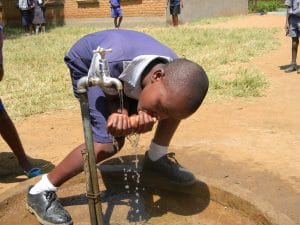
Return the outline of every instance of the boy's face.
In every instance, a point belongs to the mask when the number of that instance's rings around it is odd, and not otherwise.
[[[163,84],[162,80],[155,82],[148,85],[144,88],[140,96],[138,104],[138,111],[143,111],[147,113],[153,117],[156,117],[159,121],[170,117],[176,119],[182,119],[188,116],[184,111],[184,107],[185,97],[181,95],[182,96],[175,96],[175,94],[168,92]]]

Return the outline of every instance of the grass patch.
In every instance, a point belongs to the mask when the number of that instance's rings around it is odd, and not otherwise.
[[[249,12],[267,12],[276,11],[284,9],[286,10],[286,6],[284,5],[284,1],[280,0],[249,0],[248,9]]]
[[[76,40],[89,33],[99,31],[99,27],[89,26],[81,26],[77,27],[63,27],[53,28],[47,33],[42,35],[22,36],[20,29],[5,28],[4,55],[4,62],[5,74],[4,79],[0,84],[1,97],[10,115],[16,119],[47,111],[78,107],[77,101],[73,96],[69,72],[63,60],[64,55]],[[259,70],[245,66],[252,58],[275,48],[278,44],[274,37],[276,29],[207,29],[196,28],[190,24],[176,28],[139,27],[134,29],[150,34],[174,50],[181,56],[195,61],[204,67],[210,79],[210,89],[209,93],[211,97],[216,96],[220,97],[233,96],[247,97],[252,96],[261,96],[265,87],[267,87],[267,81]],[[226,77],[231,74],[231,80]]]
[[[213,25],[219,23],[223,23],[236,19],[243,17],[241,16],[223,16],[221,17],[212,18],[206,17],[198,18],[190,22],[189,21],[189,25]]]
[[[191,27],[183,27],[178,29],[170,29],[167,34],[163,29],[159,30],[152,29],[146,31],[175,50],[179,55],[195,61],[204,67],[210,78],[210,95],[214,97],[216,95],[224,97],[230,96],[237,97],[255,97],[262,96],[264,89],[268,86],[267,81],[262,72],[256,68],[247,68],[247,64],[255,57],[276,48],[280,43],[273,37],[278,31],[278,29],[257,29],[213,29],[195,29]],[[227,80],[228,75],[234,76],[234,80]]]

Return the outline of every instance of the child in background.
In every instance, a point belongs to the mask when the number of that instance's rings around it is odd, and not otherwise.
[[[167,0],[167,5],[170,4],[169,9],[170,9],[170,13],[172,16],[172,23],[174,27],[177,27],[179,23],[178,15],[180,14],[181,10],[182,7],[183,9],[183,0]]]
[[[35,8],[34,6],[33,19],[33,24],[35,29],[35,33],[37,34],[41,32],[45,32],[45,22],[46,24],[45,17],[45,9],[44,0],[34,0]]]
[[[35,6],[33,0],[17,0],[16,2],[16,6],[20,11],[21,17],[21,21],[22,25],[24,28],[25,34],[28,35],[33,32],[33,26],[32,22],[33,16],[33,9]]]
[[[16,129],[12,121],[7,113],[1,100],[0,98],[0,133],[3,138],[9,146],[17,158],[17,159],[25,174],[28,178],[34,177],[39,175],[43,172],[38,168],[34,168],[29,161],[26,155],[18,134]],[[2,80],[4,75],[3,62],[2,50],[3,44],[3,29],[1,25],[0,28],[0,81]]]
[[[123,18],[122,11],[120,4],[120,0],[110,0],[109,3],[110,3],[111,13],[111,17],[114,18],[114,24],[116,29],[119,29]]]

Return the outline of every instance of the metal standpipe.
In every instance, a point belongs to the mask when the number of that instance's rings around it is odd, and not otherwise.
[[[96,163],[93,142],[92,135],[92,131],[91,127],[89,110],[87,92],[79,94],[81,111],[82,119],[86,149],[82,154],[84,162],[84,169],[86,181],[86,191],[87,191],[86,195],[88,199],[88,203],[90,215],[90,219],[91,225],[103,225],[102,209],[101,205],[100,194],[100,190],[98,180]]]
[[[122,91],[123,87],[122,83],[117,79],[111,78],[109,74],[108,63],[106,59],[104,59],[106,51],[107,52],[112,50],[108,48],[108,50],[98,47],[97,50],[93,51],[94,54],[90,68],[88,76],[83,77],[78,81],[77,86],[77,91],[79,95],[82,119],[86,149],[82,153],[84,164],[84,168],[86,183],[86,195],[88,199],[88,204],[89,208],[90,218],[91,225],[103,225],[103,219],[99,185],[97,173],[97,169],[94,150],[94,145],[89,111],[88,98],[88,87],[97,85],[101,87],[109,87],[114,86],[117,91]]]

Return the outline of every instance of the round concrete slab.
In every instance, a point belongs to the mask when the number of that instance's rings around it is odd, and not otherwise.
[[[228,225],[281,224],[272,217],[274,214],[269,207],[267,213],[251,203],[247,199],[243,199],[232,193],[198,181],[193,186],[180,186],[173,184],[166,179],[157,174],[147,171],[141,172],[141,166],[142,156],[124,156],[121,158],[115,158],[105,162],[100,167],[102,178],[100,184],[102,208],[103,212],[104,224],[159,224],[217,224]],[[28,186],[35,183],[39,178],[35,178],[22,183],[17,186],[13,189],[6,192],[0,196],[0,225],[20,224],[25,225],[32,225],[39,224],[34,216],[29,213],[26,208],[26,194]],[[65,183],[57,193],[61,199],[62,203],[72,216],[75,225],[90,225],[89,214],[85,192],[85,185],[84,173]]]

